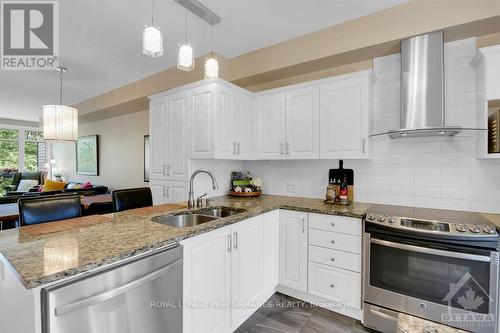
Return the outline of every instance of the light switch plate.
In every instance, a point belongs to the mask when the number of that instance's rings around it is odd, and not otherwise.
[[[290,193],[297,193],[297,184],[294,182],[287,182],[286,187],[287,192]]]

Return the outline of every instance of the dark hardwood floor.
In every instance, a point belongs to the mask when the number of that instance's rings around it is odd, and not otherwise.
[[[296,299],[290,297],[282,294],[276,293],[246,321],[235,331],[238,333],[342,333],[358,333],[375,332],[363,327],[358,321]]]

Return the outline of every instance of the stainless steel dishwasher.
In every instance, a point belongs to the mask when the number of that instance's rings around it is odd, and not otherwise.
[[[42,303],[42,333],[51,333],[177,333],[182,332],[182,256],[182,247],[177,244],[152,253],[135,257],[77,279],[42,289],[41,299]]]

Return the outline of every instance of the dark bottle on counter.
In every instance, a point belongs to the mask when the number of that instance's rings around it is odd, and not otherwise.
[[[339,197],[342,203],[343,201],[344,203],[348,201],[348,188],[346,176],[345,174],[344,176],[340,186]]]

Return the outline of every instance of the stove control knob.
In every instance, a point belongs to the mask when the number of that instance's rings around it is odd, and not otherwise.
[[[367,219],[371,221],[375,220],[375,216],[371,215],[369,215],[368,214]]]
[[[456,226],[456,230],[460,232],[466,232],[467,230],[466,226],[465,226],[461,224],[457,224]]]
[[[391,223],[391,224],[395,222],[393,218],[391,216],[389,219],[388,217],[388,222]]]
[[[380,222],[383,222],[387,219],[383,216],[380,216],[380,218],[379,216],[377,220]]]
[[[496,231],[496,229],[492,227],[488,226],[484,226],[486,227],[482,227],[484,228],[482,229],[484,233],[489,234],[494,234]]]
[[[481,230],[478,226],[474,225],[471,225],[469,229],[472,233],[479,233]]]

